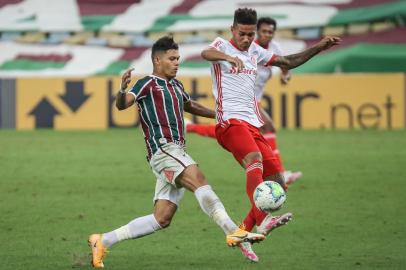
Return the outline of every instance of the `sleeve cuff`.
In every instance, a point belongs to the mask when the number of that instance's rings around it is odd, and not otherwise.
[[[274,54],[273,55],[269,61],[265,64],[266,67],[271,65],[273,63],[277,56],[278,55]]]
[[[136,94],[130,91],[127,93],[134,95],[135,101],[137,98]]]

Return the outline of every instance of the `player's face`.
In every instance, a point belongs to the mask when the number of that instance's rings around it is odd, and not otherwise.
[[[231,27],[232,36],[235,43],[240,50],[248,50],[255,37],[255,31],[256,25],[250,25],[236,24]]]
[[[273,39],[275,32],[275,27],[274,25],[262,23],[260,26],[260,27],[257,32],[258,39],[259,43],[261,46],[265,46]]]
[[[179,60],[180,58],[179,51],[174,49],[170,49],[165,52],[166,53],[159,54],[157,61],[157,67],[161,75],[165,76],[168,79],[170,79],[175,78],[179,67]]]

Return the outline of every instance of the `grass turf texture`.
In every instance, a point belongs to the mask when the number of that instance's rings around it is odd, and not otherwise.
[[[406,166],[406,131],[339,131],[279,131],[279,143],[287,169],[303,170],[304,178],[290,188],[286,205],[282,211],[292,211],[296,217],[289,225],[276,231],[264,242],[254,246],[260,258],[259,264],[251,264],[242,257],[239,250],[227,247],[221,230],[201,212],[192,194],[188,192],[170,228],[140,239],[124,242],[112,248],[105,261],[106,269],[336,269],[404,269],[406,264],[406,213],[405,208]],[[95,232],[105,232],[125,224],[133,218],[151,213],[154,178],[145,159],[145,149],[140,130],[112,130],[97,132],[62,132],[44,131],[24,132],[0,131],[0,255],[1,269],[90,269],[86,242],[89,234]],[[234,220],[241,221],[248,208],[243,171],[226,151],[220,148],[215,140],[188,135],[188,151],[200,165],[213,187],[223,201]]]

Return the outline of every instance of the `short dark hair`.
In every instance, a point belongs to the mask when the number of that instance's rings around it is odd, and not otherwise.
[[[244,8],[240,8],[236,10],[235,11],[234,16],[234,20],[233,25],[235,26],[236,24],[251,25],[256,25],[257,23],[257,14],[255,10],[254,9]]]
[[[276,21],[272,18],[268,17],[262,17],[258,19],[257,26],[257,30],[259,30],[260,26],[263,24],[274,25],[274,28],[276,31],[277,25]]]
[[[173,39],[174,38],[169,36],[166,36],[162,37],[155,42],[152,47],[151,57],[154,58],[154,57],[157,52],[165,52],[168,50],[175,49],[173,50],[178,50],[179,46],[178,45]]]

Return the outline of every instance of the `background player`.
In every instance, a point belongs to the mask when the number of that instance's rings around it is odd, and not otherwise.
[[[264,123],[259,111],[258,104],[254,89],[257,70],[258,65],[269,66],[278,66],[284,69],[294,68],[304,63],[320,52],[338,44],[341,40],[336,37],[325,37],[315,45],[300,53],[286,56],[280,56],[266,50],[254,43],[257,20],[256,11],[252,9],[242,8],[235,11],[233,24],[231,27],[232,39],[228,41],[220,37],[216,38],[207,49],[203,50],[201,54],[204,59],[212,62],[211,71],[212,75],[213,93],[216,100],[216,138],[220,145],[233,154],[234,158],[245,168],[246,176],[246,191],[252,207],[242,225],[250,231],[257,224],[257,231],[266,235],[275,228],[288,222],[292,216],[290,212],[277,218],[265,213],[256,208],[252,196],[256,187],[263,179],[276,181],[284,186],[284,179],[280,165],[270,149],[269,144],[261,134],[259,129]]]
[[[120,228],[107,233],[90,235],[88,242],[92,252],[92,265],[97,268],[104,268],[103,259],[108,248],[121,241],[128,239],[134,239],[142,237],[169,226],[183,196],[185,188],[193,192],[200,205],[201,209],[221,227],[226,235],[226,241],[229,246],[235,246],[243,242],[255,242],[264,240],[264,235],[249,233],[239,228],[230,218],[220,200],[214,192],[195,162],[185,151],[185,145],[183,115],[183,110],[204,117],[214,117],[214,112],[191,100],[184,90],[182,83],[175,78],[179,65],[179,58],[178,45],[169,37],[164,37],[155,42],[152,48],[153,74],[138,80],[129,93],[125,91],[131,79],[131,70],[127,71],[122,77],[121,89],[117,95],[116,105],[119,110],[123,110],[136,103],[139,111],[148,153],[148,160],[156,179],[153,214],[136,218]]]
[[[290,185],[303,175],[301,172],[293,172],[285,170],[279,150],[276,141],[276,129],[272,120],[268,113],[259,105],[259,108],[264,124],[260,129],[264,137],[272,148],[273,153],[280,165],[283,172],[286,185]],[[278,55],[283,55],[281,47],[274,39],[275,33],[277,28],[277,24],[275,20],[269,17],[263,17],[258,20],[257,27],[257,36],[255,43],[259,45],[263,48],[272,52]],[[266,82],[272,78],[273,72],[272,68],[262,66],[258,66],[255,84],[255,89],[254,89],[257,100],[260,101],[264,92]],[[289,81],[291,77],[290,71],[287,69],[281,69],[280,80],[281,84],[286,85]]]

